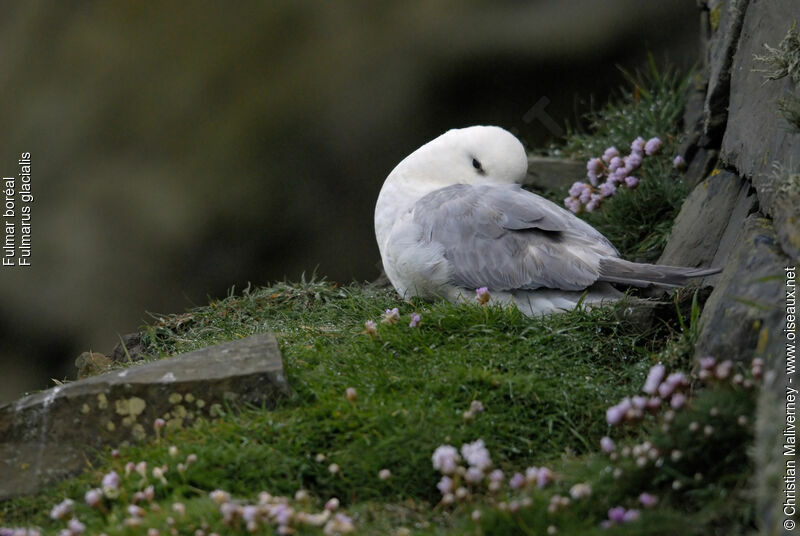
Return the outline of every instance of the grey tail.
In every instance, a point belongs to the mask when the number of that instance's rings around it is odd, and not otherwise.
[[[677,267],[662,265],[636,263],[613,257],[605,257],[600,259],[598,281],[603,281],[641,287],[645,287],[649,285],[676,288],[685,286],[691,279],[719,273],[722,269],[712,268],[699,268]]]

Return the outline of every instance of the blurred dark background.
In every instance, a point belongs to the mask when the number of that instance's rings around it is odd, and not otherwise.
[[[74,378],[73,360],[84,349],[109,353],[121,334],[131,332],[148,319],[147,312],[177,312],[237,288],[316,272],[342,282],[369,280],[379,276],[371,213],[383,180],[396,163],[418,146],[450,128],[483,123],[515,130],[531,150],[558,141],[540,121],[524,122],[523,115],[543,97],[550,99],[545,111],[560,123],[579,124],[581,115],[624,83],[616,65],[632,70],[644,66],[648,53],[686,69],[696,61],[698,21],[695,0],[620,0],[310,2],[143,2],[123,0],[72,2],[0,2],[0,175],[16,174],[19,152],[31,152],[34,195],[32,268],[0,268],[0,403],[51,384],[50,378]]]

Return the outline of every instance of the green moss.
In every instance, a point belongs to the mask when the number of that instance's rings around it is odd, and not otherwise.
[[[714,33],[718,30],[723,8],[724,2],[720,1],[709,13],[709,21],[711,29]]]

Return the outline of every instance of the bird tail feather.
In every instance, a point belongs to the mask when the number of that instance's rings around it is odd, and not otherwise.
[[[719,273],[722,269],[714,268],[700,268],[678,267],[630,262],[622,259],[610,257],[600,258],[598,281],[604,281],[641,287],[645,287],[652,284],[658,286],[676,288],[685,286],[691,279]]]

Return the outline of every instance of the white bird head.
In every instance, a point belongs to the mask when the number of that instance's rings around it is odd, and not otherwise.
[[[465,128],[450,130],[419,148],[399,163],[389,176],[387,182],[396,178],[410,186],[419,186],[421,182],[433,190],[455,184],[505,184],[520,183],[524,178],[527,171],[527,158],[523,145],[515,136],[500,127],[490,126],[473,126]]]

